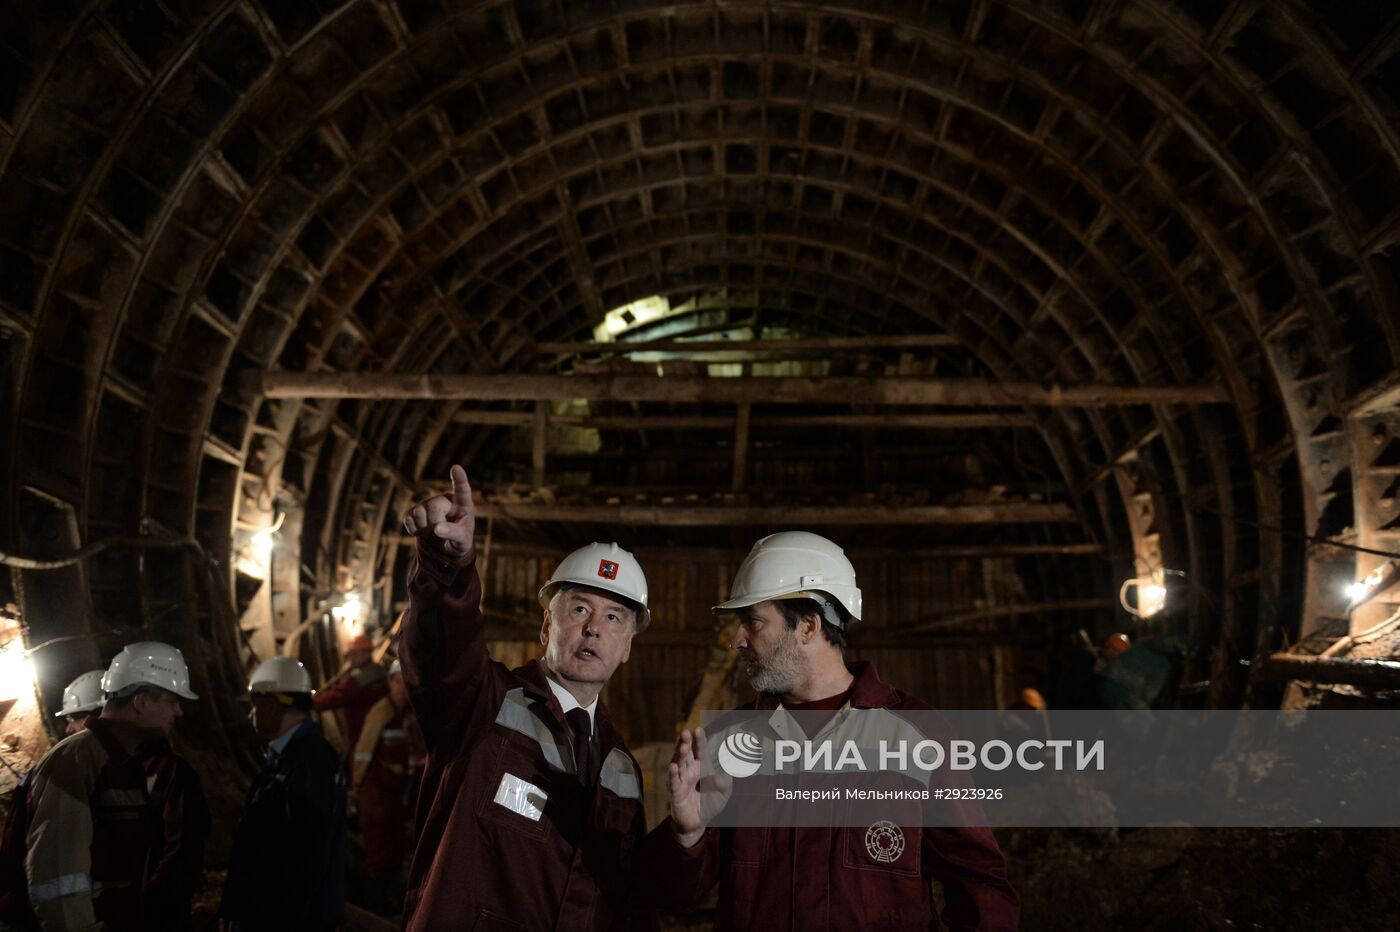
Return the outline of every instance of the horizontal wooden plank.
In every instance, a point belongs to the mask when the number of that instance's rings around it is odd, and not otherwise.
[[[252,371],[247,377],[252,387],[268,398],[459,399],[492,400],[617,400],[681,403],[854,404],[893,405],[1100,407],[1122,405],[1225,403],[1229,399],[1222,385],[1145,386],[1093,384],[1062,386],[1020,381],[899,377],[752,377],[726,378],[619,375],[570,376],[525,374],[453,375],[358,372],[343,373]]]

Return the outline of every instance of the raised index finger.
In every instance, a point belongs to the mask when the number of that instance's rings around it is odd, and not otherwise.
[[[459,465],[452,465],[450,472],[452,483],[452,499],[455,506],[464,509],[471,509],[473,505],[472,493],[465,470]]]

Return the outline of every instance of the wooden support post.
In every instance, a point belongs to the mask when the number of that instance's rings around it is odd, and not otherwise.
[[[750,405],[746,403],[738,405],[735,423],[733,441],[733,462],[732,489],[737,492],[742,492],[746,487],[748,468]]]
[[[536,401],[533,424],[532,453],[532,484],[535,489],[543,488],[545,483],[549,404],[544,401]]]

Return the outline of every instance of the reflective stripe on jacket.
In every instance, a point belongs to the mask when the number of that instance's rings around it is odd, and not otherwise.
[[[412,865],[403,927],[410,932],[444,929],[514,928],[578,932],[655,927],[655,914],[638,910],[633,878],[635,855],[644,832],[640,769],[600,700],[596,709],[599,777],[588,798],[578,776],[567,724],[537,661],[512,670],[491,660],[484,639],[480,582],[474,563],[457,564],[421,550],[409,575],[410,606],[405,616],[399,654],[408,691],[429,752],[419,799],[420,834]]]
[[[158,842],[159,828],[148,798],[145,770],[131,752],[146,735],[127,722],[99,719],[84,730],[55,745],[36,767],[29,795],[30,816],[25,863],[29,898],[38,921],[47,930],[87,930],[101,923],[106,932],[136,932],[144,927],[144,901],[152,852]]]

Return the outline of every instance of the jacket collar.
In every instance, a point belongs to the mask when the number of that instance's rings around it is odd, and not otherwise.
[[[869,661],[855,661],[844,665],[855,679],[850,687],[849,702],[853,708],[881,708],[893,706],[898,703],[898,693],[894,688],[880,679],[873,663]],[[775,694],[761,693],[757,698],[753,707],[758,710],[774,710],[780,705],[780,697]]]
[[[543,666],[539,660],[533,660],[513,671],[526,691],[533,698],[547,705],[559,725],[568,728],[562,708],[549,687]],[[606,756],[614,747],[625,745],[600,694],[595,709],[594,725],[602,755]]]
[[[275,761],[286,753],[287,749],[300,740],[303,736],[317,727],[314,722],[308,718],[276,739],[268,743],[266,750],[268,761]]]
[[[90,723],[87,729],[93,733],[109,754],[118,754],[125,757],[134,757],[137,749],[140,745],[154,737],[153,733],[130,722],[117,719],[99,717]]]

